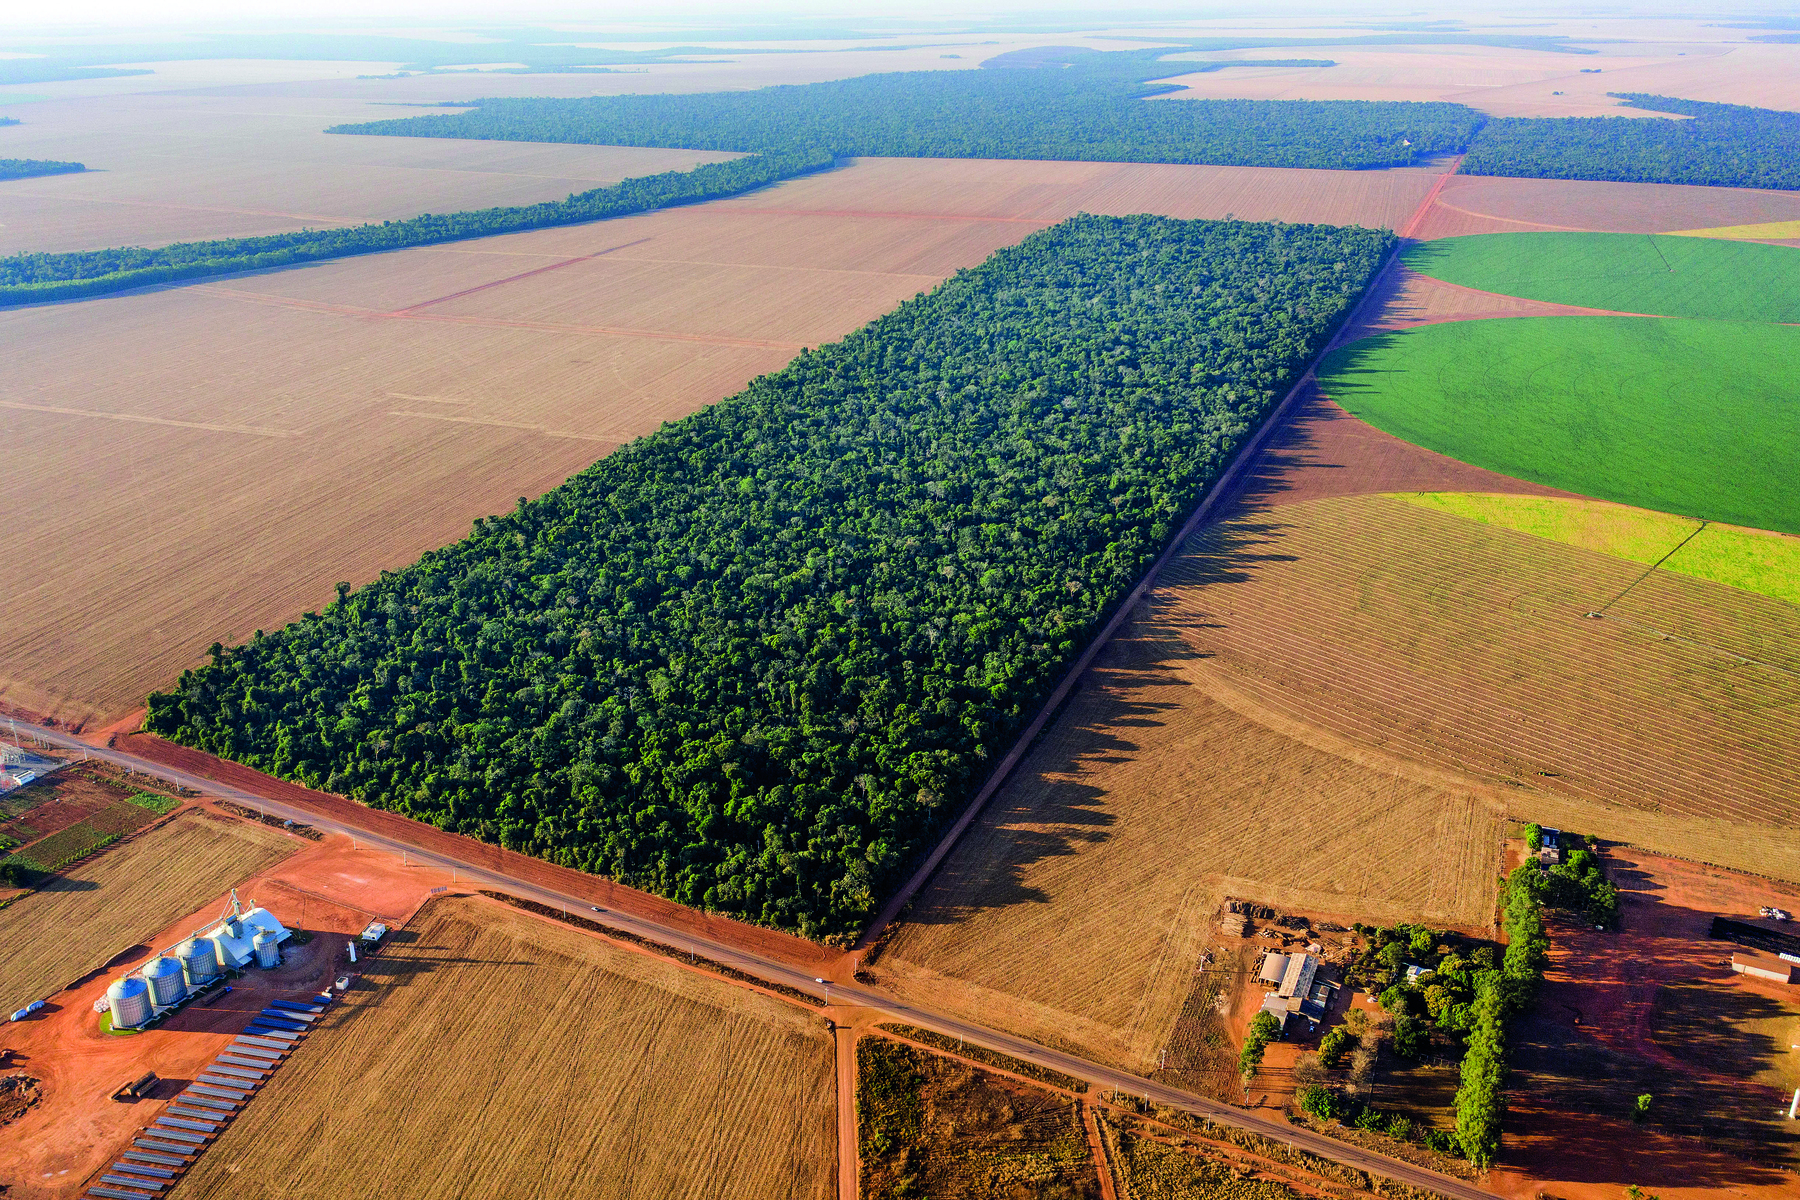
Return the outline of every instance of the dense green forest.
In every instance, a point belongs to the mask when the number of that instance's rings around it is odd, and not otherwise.
[[[1191,64],[1163,61],[1168,50],[1101,52],[1063,49],[1052,57],[1041,51],[989,60],[981,70],[886,73],[829,82],[715,93],[622,95],[571,99],[485,99],[465,113],[430,115],[332,127],[331,132],[667,147],[763,152],[799,145],[824,148],[837,155],[1186,163],[1347,169],[1392,167],[1463,149],[1481,121],[1478,113],[1457,104],[1408,102],[1203,100],[1146,103],[1143,98],[1177,89],[1148,82],[1187,71]]]
[[[50,160],[0,158],[0,181],[67,173],[82,172],[86,170],[84,163]],[[16,119],[0,118],[0,125],[17,123]]]
[[[1743,106],[1702,102],[1638,93],[1613,93],[1630,106],[1686,116],[1692,120],[1628,117],[1536,118],[1497,118],[1488,121],[1471,147],[1461,169],[1468,174],[1613,181],[1669,183],[1800,190],[1800,114]]]
[[[183,743],[690,903],[819,937],[856,930],[1001,756],[1030,714],[1241,444],[1341,321],[1395,242],[1385,230],[1142,217],[1078,217],[1028,238],[839,342],[807,353],[733,397],[622,448],[535,502],[477,524],[469,538],[352,592],[287,628],[226,650],[150,700],[146,727]]]
[[[67,299],[151,284],[593,220],[729,196],[832,165],[830,155],[806,151],[788,151],[704,164],[688,172],[671,171],[571,195],[566,200],[436,215],[351,227],[178,244],[150,249],[132,247],[60,253],[22,253],[0,259],[0,304]]]

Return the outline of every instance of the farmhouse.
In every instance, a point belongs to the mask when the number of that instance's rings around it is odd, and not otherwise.
[[[1789,984],[1795,982],[1795,974],[1800,967],[1783,957],[1750,950],[1741,950],[1733,953],[1731,960],[1731,969],[1735,972],[1760,980]]]
[[[1335,982],[1319,977],[1323,961],[1317,954],[1305,952],[1286,954],[1271,951],[1265,955],[1259,975],[1259,981],[1276,985],[1274,990],[1266,993],[1262,1011],[1268,1012],[1282,1022],[1284,1035],[1292,1018],[1305,1020],[1309,1030],[1316,1027],[1323,1018],[1337,987]]]

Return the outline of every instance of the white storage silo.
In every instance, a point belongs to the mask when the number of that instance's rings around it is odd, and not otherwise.
[[[214,979],[218,974],[216,953],[213,944],[209,941],[198,938],[190,938],[177,949],[176,956],[190,989],[197,989]]]
[[[273,968],[280,965],[280,949],[276,937],[267,931],[257,933],[253,940],[254,957],[258,966],[264,968]]]
[[[144,980],[134,975],[128,975],[117,980],[108,988],[107,998],[112,1016],[111,1026],[116,1029],[138,1028],[150,1019],[152,1012],[149,989]]]
[[[164,955],[154,959],[143,969],[143,977],[149,988],[150,1000],[155,1007],[162,1008],[179,1003],[187,994],[181,966],[176,959]]]

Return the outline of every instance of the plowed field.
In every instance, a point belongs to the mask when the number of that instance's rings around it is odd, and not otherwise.
[[[1154,1066],[1193,985],[1200,956],[1216,933],[1213,917],[1224,894],[1360,920],[1426,919],[1480,927],[1490,916],[1500,828],[1492,804],[1445,779],[1304,727],[1260,703],[1180,638],[1179,611],[1157,609],[1106,650],[1066,709],[923,892],[877,962],[876,973],[903,993],[1139,1070]]]
[[[83,161],[91,170],[84,174],[20,181],[0,190],[0,254],[73,250],[273,233],[547,200],[619,181],[736,156],[715,152],[425,139],[382,139],[324,134],[327,125],[388,117],[393,109],[364,101],[272,96],[247,105],[240,95],[178,94],[97,96],[31,105],[23,124],[2,131],[0,155]]]
[[[779,1196],[815,1200],[836,1196],[832,1040],[817,1017],[775,1000],[484,901],[450,897],[431,902],[366,969],[368,982],[348,995],[171,1193],[182,1200],[247,1194],[329,1198],[344,1195],[346,1179],[358,1194],[388,1197],[653,1196],[673,1200]]]
[[[1792,192],[1682,185],[1455,176],[1448,183],[1415,232],[1422,239],[1495,232],[1538,231],[1588,231],[1650,233],[1800,220],[1800,194]]]
[[[1789,604],[1441,513],[1380,496],[1318,500],[1235,518],[1206,529],[1165,577],[1169,628],[1213,669],[1271,709],[1364,746],[1483,779],[1503,789],[1509,811],[1668,851],[1790,879],[1800,878],[1800,765],[1800,610]]]
[[[0,313],[0,337],[10,349],[0,419],[9,468],[0,478],[0,562],[32,565],[0,580],[0,694],[24,707],[73,719],[128,713],[217,640],[232,644],[330,601],[337,580],[359,583],[466,534],[471,521],[548,489],[621,443],[729,394],[799,351],[842,335],[1003,246],[1078,211],[1399,224],[1434,180],[1427,174],[1091,164],[873,160],[732,201],[92,301]]]
[[[304,843],[271,829],[191,809],[168,824],[120,844],[48,881],[42,890],[20,898],[0,912],[0,940],[7,948],[0,960],[0,1003],[12,1009],[60,989],[245,879],[283,859]]]

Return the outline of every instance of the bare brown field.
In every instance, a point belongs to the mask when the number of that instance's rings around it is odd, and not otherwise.
[[[1450,179],[1414,233],[1422,239],[1491,232],[1559,230],[1646,233],[1800,220],[1800,194],[1780,191],[1676,185],[1457,176]]]
[[[352,1178],[359,1193],[387,1197],[517,1197],[597,1195],[711,1198],[780,1196],[821,1200],[836,1196],[833,1041],[817,1017],[776,1000],[485,901],[450,896],[432,901],[366,969],[368,973],[172,1191],[183,1200],[219,1196],[338,1197]]]
[[[0,959],[0,994],[13,1009],[62,988],[226,890],[293,853],[303,843],[273,830],[191,808],[162,826],[116,846],[49,881],[42,890],[23,896],[0,912],[0,941],[7,947]]]
[[[1355,920],[1429,919],[1457,927],[1487,925],[1500,835],[1496,806],[1441,776],[1309,731],[1247,700],[1179,639],[1160,610],[1141,617],[1101,655],[1066,708],[917,899],[874,965],[877,977],[900,993],[1137,1071],[1153,1067],[1174,1033],[1203,952],[1219,937],[1214,917],[1225,894]]]
[[[90,301],[0,312],[0,335],[11,348],[0,414],[12,469],[0,478],[0,557],[37,566],[0,580],[0,696],[69,721],[126,715],[216,640],[235,643],[329,601],[336,580],[359,583],[466,534],[471,521],[549,489],[618,445],[725,396],[809,346],[839,337],[1000,248],[1076,211],[1401,223],[1433,182],[1429,174],[1046,163],[873,160],[731,201]]]
[[[1204,530],[1163,578],[1164,620],[1213,674],[1269,710],[1357,745],[1467,776],[1497,788],[1509,812],[1660,850],[1789,879],[1799,878],[1800,769],[1793,750],[1800,739],[1800,612],[1779,601],[1623,561],[1371,495],[1320,500],[1244,514]],[[1604,621],[1583,615],[1604,606]]]
[[[1345,329],[1340,339],[1345,342],[1368,336],[1442,322],[1532,316],[1593,314],[1602,311],[1508,296],[1448,283],[1397,265],[1378,280],[1367,302]]]
[[[18,110],[22,125],[0,129],[0,156],[81,160],[91,168],[86,173],[13,181],[0,190],[0,254],[138,245],[356,224],[438,212],[537,202],[639,176],[735,157],[715,152],[433,139],[358,137],[323,133],[333,123],[390,118],[394,110],[374,104],[298,97],[247,104],[237,94],[211,92],[114,95],[41,102]]]
[[[1359,495],[1372,492],[1420,492],[1459,491],[1530,495],[1571,495],[1534,483],[1478,468],[1392,436],[1352,416],[1309,384],[1241,476],[1233,500],[1249,509],[1275,506],[1328,497]]]
[[[1498,116],[1623,116],[1659,119],[1643,110],[1622,107],[1608,92],[1636,92],[1792,110],[1800,107],[1800,46],[1719,42],[1719,31],[1667,30],[1675,39],[1616,44],[1608,32],[1592,45],[1598,54],[1582,55],[1481,46],[1308,46],[1293,50],[1290,56],[1334,60],[1331,68],[1246,67],[1172,77],[1187,90],[1169,98],[1329,99],[1444,101],[1464,104]],[[1289,50],[1251,49],[1189,55],[1205,60],[1289,57]],[[1596,36],[1591,29],[1571,33],[1577,38]]]

